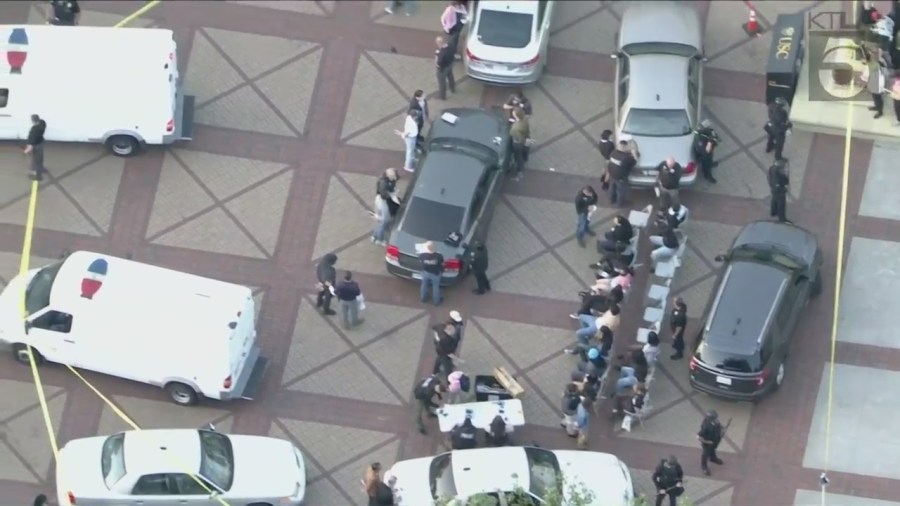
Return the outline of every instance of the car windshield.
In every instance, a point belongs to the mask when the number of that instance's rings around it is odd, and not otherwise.
[[[631,56],[659,54],[666,55],[682,56],[688,58],[698,55],[698,50],[691,46],[684,44],[660,42],[642,42],[640,43],[634,43],[625,45],[622,49],[623,52]]]
[[[448,452],[437,456],[432,461],[429,471],[429,477],[432,496],[435,500],[445,500],[454,498],[457,496],[452,467],[452,454]]]
[[[418,197],[414,197],[409,203],[404,216],[404,220],[401,228],[406,233],[415,237],[427,240],[443,242],[453,232],[463,232],[462,227],[465,211],[463,207],[446,204]]]
[[[231,487],[234,475],[234,462],[232,445],[230,439],[225,435],[209,430],[199,430],[201,449],[200,474],[223,491],[228,491]]]
[[[479,14],[477,37],[480,43],[488,46],[520,49],[525,47],[531,42],[534,16],[530,14],[499,11],[482,9]]]
[[[562,493],[561,489],[560,470],[558,461],[555,455],[550,451],[537,448],[526,448],[525,450],[528,461],[529,471],[530,493],[539,498],[543,498],[547,496],[549,491],[555,489],[557,493]]]
[[[623,127],[623,133],[640,136],[659,137],[685,136],[691,133],[691,125],[686,111],[680,109],[664,110],[631,108]]]
[[[482,160],[487,164],[493,165],[497,164],[498,158],[496,151],[484,145],[464,139],[456,138],[439,137],[429,140],[427,152],[442,151],[452,151],[462,153]],[[502,143],[503,138],[497,137],[494,142]]]
[[[705,339],[698,348],[696,353],[696,357],[703,362],[716,368],[728,371],[743,373],[752,373],[759,372],[762,368],[762,363],[758,353],[738,353],[728,350],[719,349],[710,345]]]
[[[124,433],[120,433],[109,436],[103,444],[101,452],[101,470],[105,485],[111,489],[126,473],[124,450]]]
[[[50,295],[53,283],[63,263],[64,262],[60,261],[40,269],[34,276],[27,287],[25,295],[25,301],[26,311],[28,315],[33,314],[48,306],[50,302]]]
[[[743,258],[750,259],[768,264],[772,264],[791,271],[799,269],[804,266],[793,257],[783,253],[762,249],[755,249],[752,247],[742,247],[734,250],[732,254],[732,258]]]

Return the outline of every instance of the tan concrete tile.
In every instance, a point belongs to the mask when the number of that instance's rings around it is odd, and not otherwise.
[[[8,282],[20,272],[22,255],[20,253],[0,252],[0,286],[4,287]],[[27,265],[28,269],[41,267],[57,261],[57,259],[53,259],[35,256],[31,256]],[[0,391],[10,391],[4,385],[0,380]],[[0,409],[0,420],[4,419],[3,411]],[[34,388],[27,384],[29,388]]]
[[[395,331],[391,332],[375,342],[362,349],[361,352],[385,378],[392,387],[402,396],[406,396],[401,400],[408,401],[411,397],[416,383],[420,378],[415,377],[423,346],[431,346],[428,319],[421,317],[416,320]],[[394,306],[376,305],[382,307],[370,308],[367,302],[366,320],[362,328],[348,333],[352,339],[358,333],[365,332],[371,326],[377,329],[393,328],[378,321],[380,314],[383,321],[400,314],[413,312],[407,309],[400,311]]]
[[[213,205],[213,201],[203,189],[171,154],[167,153],[162,166],[160,178],[157,187],[152,210],[147,228],[147,237],[152,237],[158,233]],[[203,167],[198,163],[198,168]]]
[[[167,246],[225,254],[259,258],[265,258],[267,254],[258,247],[249,238],[221,208],[216,207],[189,221],[184,223],[154,239],[153,243]]]
[[[347,172],[339,172],[340,177],[362,201],[371,206],[370,201],[374,200],[375,191],[377,184],[378,176]],[[397,171],[401,178],[396,182],[396,190],[398,195],[403,195],[407,184],[408,179],[401,179],[407,174],[400,170]]]
[[[344,141],[365,128],[400,113],[404,114],[408,105],[408,98],[399,93],[382,73],[362,54],[358,61],[354,82],[345,117],[341,136]],[[395,129],[402,129],[402,123],[396,123],[388,126],[391,132]]]
[[[297,131],[305,134],[309,109],[317,78],[322,54],[322,50],[318,49],[313,53],[270,74],[259,80],[256,84],[261,91],[275,106]]]
[[[110,399],[136,424],[142,429],[201,428],[212,422],[219,431],[228,432],[231,426],[231,416],[228,411],[202,406],[186,409],[171,402],[163,400],[152,400],[123,396],[115,396]],[[98,435],[107,435],[134,429],[124,420],[113,410],[109,406],[104,406],[97,432]]]
[[[359,498],[359,500],[365,500],[366,496],[362,488],[360,481],[365,475],[365,470],[375,462],[380,462],[384,469],[388,469],[398,460],[400,440],[395,440],[364,455],[352,462],[347,464],[332,474],[332,479],[337,482],[341,489],[350,497]]]
[[[576,221],[574,202],[575,193],[573,192],[573,203],[510,195],[506,197],[509,202],[531,227],[549,244],[555,244],[573,235]]]
[[[566,346],[571,344],[573,338],[570,330],[558,328],[526,324],[496,319],[479,317],[475,320],[493,339],[500,347],[515,363],[518,369],[527,369],[539,361],[549,356],[555,355]],[[559,322],[564,323],[565,315],[560,315]]]
[[[432,118],[438,118],[444,109],[456,107],[480,107],[484,84],[466,77],[461,63],[457,63],[454,68],[454,75],[456,78],[456,93],[452,94],[448,93],[447,100],[443,101],[433,98],[429,100]]]
[[[756,199],[762,199],[769,196],[769,190],[765,174],[755,161],[743,153],[739,153],[734,156],[721,162],[717,168],[715,174],[718,184],[711,184],[701,181],[691,190],[729,196]]]
[[[39,191],[38,202],[38,211],[35,218],[35,228],[94,236],[100,236],[101,232],[73,205],[72,201],[55,186],[49,186],[45,183]],[[29,199],[25,197],[0,210],[0,223],[23,226],[27,218]]]
[[[686,500],[695,501],[700,498],[705,497],[727,486],[729,482],[694,476],[692,473],[695,468],[689,462],[680,462],[686,472],[685,481],[685,493],[679,500],[679,504],[684,505]],[[655,497],[656,491],[652,481],[653,470],[631,469],[630,471],[637,493],[651,497]],[[717,495],[717,497],[726,493],[730,496],[731,487]],[[704,505],[713,503],[706,502],[693,503],[690,504]],[[665,458],[667,455],[660,455],[660,459]]]
[[[220,155],[201,151],[181,150],[171,150],[190,172],[199,179],[216,198],[223,200],[236,194],[257,182],[273,175],[286,168],[283,164],[273,163],[238,157]]]
[[[532,103],[534,114],[529,120],[531,136],[536,143],[533,151],[536,156],[540,147],[550,143],[553,139],[574,128],[575,126],[548,97],[548,95],[539,88],[531,87],[525,90],[525,94]],[[535,161],[531,159],[529,166],[534,165]]]
[[[663,352],[659,355],[658,366],[667,372],[672,382],[684,392],[692,392],[692,388],[689,381],[689,359],[671,360],[670,357],[673,352],[671,345],[671,332],[667,329],[669,328],[665,326],[661,334]],[[690,343],[697,330],[689,324],[687,332],[688,339],[685,340]],[[661,408],[665,406],[659,404]]]
[[[586,245],[583,249],[573,237],[555,249],[556,253],[562,258],[564,262],[575,274],[579,280],[582,288],[586,288],[594,283],[595,277],[595,271],[589,268],[589,265],[600,259],[596,249],[596,243],[595,238],[589,237],[586,238]],[[572,310],[576,309],[580,302],[580,298],[576,293],[572,293],[569,298],[572,302]],[[597,224],[595,228],[598,234],[605,233],[608,227],[603,224]]]
[[[680,291],[682,287],[692,284],[700,278],[712,272],[705,262],[691,248],[692,243],[690,235],[688,237],[688,246],[682,259],[682,263],[676,274],[672,284],[673,293]],[[710,251],[709,254],[714,254]]]
[[[430,31],[439,34],[441,29],[440,17],[446,5],[444,1],[415,1],[415,12],[410,16],[406,16],[403,6],[397,10],[394,15],[388,15],[384,10],[391,2],[379,0],[371,2],[371,15],[377,23],[386,25]],[[465,38],[464,34],[461,39]]]
[[[710,2],[704,40],[707,56],[712,58],[707,65],[713,68],[754,73],[759,74],[765,74],[765,66],[771,38],[765,35],[751,39],[740,26],[747,21],[749,13],[747,6],[740,2]],[[745,43],[723,54],[717,54],[739,42]]]
[[[726,252],[733,242],[742,227],[714,222],[695,220],[689,219],[684,226],[684,230],[689,244],[713,265],[719,265],[712,262],[715,256]]]
[[[487,240],[487,245],[490,255],[489,276],[494,276],[510,268],[542,250],[543,246],[535,234],[531,232],[511,210],[506,203],[500,201],[496,205],[492,220],[491,231]]]
[[[339,264],[342,269],[346,269],[356,273],[361,273],[381,275],[386,275],[387,273],[385,266],[385,247],[373,244],[368,239],[359,241],[351,246],[340,250],[339,255]],[[369,219],[370,227],[375,223]]]
[[[202,31],[196,31],[193,40],[184,79],[184,88],[186,92],[196,96],[197,103],[200,108],[209,101],[244,83],[244,79],[213,45]]]
[[[126,159],[109,155],[60,180],[59,184],[63,187],[85,212],[104,232],[108,231],[115,206]]]
[[[269,255],[273,255],[279,239],[284,212],[293,176],[292,172],[287,172],[227,202],[226,207],[250,232],[253,236],[265,249]]]
[[[285,11],[311,15],[318,15],[323,16],[327,14],[319,5],[325,3],[321,1],[297,0],[228,0],[228,3],[242,4],[247,6]]]
[[[604,7],[604,2],[597,0],[586,0],[575,2],[557,2],[553,15],[551,30],[551,41],[561,28],[564,28],[578,21],[582,20],[599,11]]]
[[[310,504],[342,504],[346,502],[346,498],[341,494],[340,490],[333,485],[329,480],[323,478],[310,482],[306,490],[305,500]]]
[[[108,157],[118,161],[123,159],[117,158],[110,154],[105,146],[97,144],[75,143],[48,143],[45,152],[45,165],[57,178],[65,173],[77,168],[85,166],[91,162],[98,163],[100,158]],[[16,151],[12,151],[17,155]]]
[[[126,17],[108,13],[86,10],[83,9],[78,23],[82,26],[95,26],[108,27],[116,25]],[[33,6],[29,14],[28,21],[29,24],[45,24],[47,20],[47,11],[45,5]],[[140,17],[128,23],[127,27],[142,28],[149,26],[155,22],[152,18]]]
[[[337,427],[333,425],[282,418],[278,418],[306,455],[311,456],[326,473],[334,470],[355,456],[363,454],[395,437],[394,434],[347,427]]]
[[[688,307],[687,314],[689,318],[702,318],[704,310],[713,294],[717,278],[713,276],[686,289],[680,289],[673,293],[678,295],[684,300]]]
[[[401,169],[404,162],[404,156],[402,153],[405,149],[404,143],[394,132],[394,130],[402,130],[407,109],[403,108],[403,110],[388,118],[378,121],[367,130],[361,130],[347,138],[345,142],[350,145],[398,152],[396,159],[395,168]]]
[[[604,54],[612,54],[616,49],[616,35],[620,23],[612,14],[604,10],[584,17],[576,23],[553,34],[550,41],[551,46],[565,49]],[[577,2],[561,2],[562,6]],[[582,9],[588,9],[585,5]]]
[[[291,442],[293,444],[298,446],[303,442],[295,439],[292,434],[282,428],[280,424],[273,421],[270,425],[267,435],[270,437],[276,438]],[[315,463],[311,459],[305,458],[307,482],[311,482],[315,480],[323,474],[323,470]]]
[[[583,282],[572,275],[555,257],[552,253],[547,252],[510,272],[492,281],[493,288],[499,292],[550,298],[568,301],[577,296],[577,292],[583,288]]]
[[[30,169],[29,160],[23,156],[18,149],[5,149],[0,152],[0,163],[6,169],[0,172],[0,206],[5,206],[22,199],[28,199],[32,184],[31,180],[27,176]],[[53,150],[47,149],[47,155],[51,151]]]
[[[699,503],[699,505],[708,506],[731,506],[732,502],[732,498],[734,490],[733,488],[727,488],[727,489],[708,498]]]
[[[0,406],[0,422],[8,420],[38,406],[38,399],[36,393],[35,387],[32,383],[9,380],[0,380],[0,391],[4,392],[4,397],[3,402]],[[49,385],[44,385],[45,396],[50,397],[60,392],[60,388]],[[12,255],[5,252],[3,255]],[[7,432],[4,428],[3,433]]]
[[[437,90],[437,83],[433,58],[423,58],[386,52],[367,51],[367,55],[375,61],[382,71],[403,89],[403,93],[396,91],[407,105],[415,90],[421,89],[425,92],[426,96]],[[457,79],[465,74],[456,75]]]
[[[789,194],[795,199],[799,198],[802,192],[805,175],[808,167],[808,160],[811,150],[814,133],[794,130],[787,138],[783,152],[783,156],[789,160],[788,168],[790,180]],[[774,162],[774,154],[765,152],[766,140],[763,139],[749,147],[748,151],[753,155],[763,164],[763,168],[767,170]]]
[[[200,124],[232,129],[293,137],[297,136],[275,113],[251,87],[242,87],[197,109],[195,121]]]
[[[291,344],[282,378],[283,385],[348,351],[349,347],[325,320],[325,316],[321,315],[311,304],[304,300],[301,304],[292,333]]]
[[[352,399],[398,405],[402,404],[405,399],[398,398],[369,368],[356,354],[351,354],[321,370],[289,386],[288,390],[320,394]]]
[[[312,257],[314,259],[318,258],[364,236],[369,235],[374,224],[367,214],[368,208],[363,206],[347,189],[338,179],[337,176],[332,176],[330,182],[325,202],[323,206]]]
[[[597,178],[596,184],[599,189],[599,179],[603,172],[603,161],[599,153],[595,148],[594,143],[578,130],[574,130],[561,138],[543,143],[530,156],[527,164],[528,168],[533,170],[557,172]]]
[[[564,384],[560,383],[558,390],[549,390],[544,392],[549,401],[545,399],[538,394],[538,387],[526,377],[522,377],[517,379],[525,390],[525,394],[522,400],[524,416],[527,424],[551,428],[560,428],[560,423],[562,416],[560,407],[561,403],[561,395]]]
[[[223,54],[235,64],[248,78],[253,79],[261,74],[310,49],[317,44],[297,39],[288,39],[251,33],[237,32],[206,27],[202,29],[212,41],[221,48]]]
[[[4,466],[0,470],[0,479],[33,484],[40,484],[42,480],[26,467],[5,442],[0,442],[0,461],[4,462]],[[42,444],[47,445],[46,440]]]
[[[487,374],[497,367],[504,367],[512,374],[517,369],[498,350],[496,346],[492,343],[478,327],[470,324],[466,328],[459,355],[464,360],[459,368],[470,374],[473,380],[475,375]]]
[[[739,451],[743,449],[744,444],[753,410],[753,404],[731,402],[705,395],[699,395],[695,397],[695,402],[701,406],[704,412],[710,409],[716,410],[723,425],[731,421],[731,424],[727,431],[727,438],[736,446],[735,450]],[[724,442],[720,446],[719,450],[729,452],[731,452],[730,446]]]
[[[367,308],[362,312],[365,319],[365,323],[351,331],[344,332],[346,336],[355,346],[360,346],[380,336],[384,336],[384,340],[391,342],[397,332],[421,330],[418,340],[419,345],[430,337],[425,334],[424,329],[425,321],[410,321],[424,313],[421,309],[385,304],[374,303],[367,300],[365,304]],[[377,293],[379,287],[375,285],[362,285],[361,288],[364,295]],[[417,329],[396,328],[406,322],[410,325],[423,328]],[[337,265],[343,265],[340,260]]]
[[[600,113],[609,109],[613,106],[614,89],[611,83],[563,77],[551,75],[544,75],[540,82],[541,87],[552,97],[579,123],[583,123]]]
[[[768,119],[767,107],[756,102],[726,98],[706,96],[704,100],[705,107],[715,119],[725,126],[740,144],[748,144],[766,135],[763,129]]]
[[[42,412],[40,407],[36,406],[28,411],[19,415],[5,423],[5,442],[18,453],[22,462],[37,476],[44,477],[50,472],[54,457],[49,441]],[[47,406],[50,418],[54,431],[58,433],[66,400],[66,394],[61,394],[47,399]]]
[[[578,359],[562,352],[562,348],[558,348],[555,355],[550,360],[531,370],[525,374],[534,387],[552,403],[549,407],[553,414],[554,420],[549,419],[544,421],[551,422],[548,426],[554,427],[559,425],[561,397],[563,391],[572,374],[577,368]],[[569,344],[575,342],[574,331],[572,331]]]
[[[605,129],[613,130],[613,119],[612,112],[609,112],[587,124],[584,128],[588,135],[594,149],[597,149],[597,143],[598,143],[602,133]],[[603,167],[602,162],[598,167],[598,171]],[[599,155],[599,150],[597,152]]]
[[[676,445],[691,448],[696,448],[699,456],[699,444],[696,438],[696,433],[699,429],[703,416],[689,401],[686,400],[662,411],[652,411],[648,418],[646,418],[643,427],[632,428],[632,432],[623,432],[619,427],[621,420],[616,419],[617,435],[622,438]],[[732,452],[731,448],[722,445],[719,450],[723,452]],[[656,402],[652,399],[653,395],[651,390],[651,406]]]
[[[691,390],[683,390],[683,386],[679,384],[678,380],[668,375],[668,371],[663,372],[663,366],[655,375],[653,380],[650,385],[651,406],[655,409],[665,409],[666,407],[686,398],[689,394]],[[668,350],[664,350],[663,353],[668,353]],[[677,370],[676,374],[682,372]]]

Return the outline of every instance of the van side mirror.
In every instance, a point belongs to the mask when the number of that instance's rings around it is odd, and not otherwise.
[[[714,256],[714,260],[717,262],[724,262],[726,259],[726,255],[722,254],[721,254]]]

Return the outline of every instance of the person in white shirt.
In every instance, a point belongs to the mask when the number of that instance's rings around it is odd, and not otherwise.
[[[376,194],[374,202],[374,207],[371,213],[376,222],[372,234],[371,241],[376,244],[381,245],[386,245],[385,236],[386,229],[391,217],[387,202],[380,194]]]
[[[410,172],[414,172],[416,144],[419,133],[418,121],[419,111],[415,109],[410,109],[406,117],[403,131],[395,130],[395,133],[399,135],[404,141],[405,145],[405,155],[404,170]]]

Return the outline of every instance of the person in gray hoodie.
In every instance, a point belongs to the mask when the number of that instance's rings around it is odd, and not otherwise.
[[[337,255],[333,253],[328,253],[321,259],[316,268],[317,285],[318,291],[316,303],[316,307],[322,309],[323,314],[331,316],[337,313],[331,309],[331,302],[333,295],[333,291],[336,284],[336,272],[335,265],[338,259]]]

